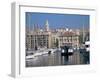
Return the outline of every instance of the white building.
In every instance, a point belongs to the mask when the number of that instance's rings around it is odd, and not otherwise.
[[[38,48],[44,48],[42,47],[50,48],[51,46],[51,32],[49,30],[49,25],[48,21],[46,21],[45,28],[44,30],[38,28],[40,27],[36,26],[35,25],[34,30],[30,30],[30,32],[26,34],[26,49],[31,50]]]
[[[26,49],[29,50],[33,50],[37,48],[50,48],[63,46],[67,45],[65,46],[71,46],[75,47],[79,46],[79,32],[78,34],[79,31],[78,30],[74,30],[66,28],[57,29],[54,31],[55,30],[50,30],[49,25],[49,23],[47,19],[45,25],[44,29],[40,29],[38,25],[34,25],[34,29],[29,31],[30,32],[26,33]]]

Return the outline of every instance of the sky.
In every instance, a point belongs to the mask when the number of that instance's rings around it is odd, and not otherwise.
[[[26,19],[25,18],[26,23],[26,27],[31,27],[31,29],[34,25],[35,24],[39,24],[37,25],[41,28],[43,28],[45,25],[47,19],[49,23],[49,28],[54,29],[63,27],[64,29],[64,27],[74,29],[81,29],[84,25],[85,28],[89,28],[89,15],[85,15],[73,14],[61,14],[55,13],[57,14],[53,13],[41,13],[31,12],[27,12],[25,13]]]

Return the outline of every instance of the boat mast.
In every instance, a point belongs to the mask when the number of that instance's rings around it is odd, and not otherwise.
[[[83,25],[83,32],[82,30],[83,34],[83,44],[85,41],[85,35],[84,24]]]

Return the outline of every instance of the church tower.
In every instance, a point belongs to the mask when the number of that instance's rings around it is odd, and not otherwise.
[[[48,20],[46,20],[45,29],[45,31],[49,31],[49,25]]]

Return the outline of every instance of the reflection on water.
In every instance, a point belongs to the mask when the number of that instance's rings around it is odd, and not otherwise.
[[[75,52],[73,55],[68,57],[69,56],[61,56],[61,53],[59,52],[57,52],[53,54],[49,54],[41,55],[27,61],[26,62],[26,67],[31,67],[44,66],[51,66],[64,65],[70,65],[83,64],[89,64],[90,60],[89,62],[89,53],[87,57],[86,55],[88,54],[80,54],[79,52]]]
[[[61,56],[61,64],[63,65],[67,65],[68,63],[68,56]]]

